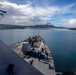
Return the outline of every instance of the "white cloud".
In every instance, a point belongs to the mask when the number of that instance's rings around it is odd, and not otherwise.
[[[42,7],[36,6],[38,7],[33,7],[31,2],[30,2],[26,4],[18,4],[9,2],[6,0],[7,1],[2,1],[4,2],[0,1],[0,9],[6,10],[7,11],[7,15],[6,13],[5,18],[3,18],[0,22],[0,23],[15,24],[27,25],[38,24],[44,24],[48,22],[48,20],[51,20],[53,16],[53,15],[58,14],[65,13],[71,9],[74,5],[75,4],[72,4],[62,8],[62,10],[60,7],[52,6]]]
[[[76,5],[76,3],[74,3],[61,7],[59,12],[63,14],[63,13],[67,13],[72,12],[71,9],[73,7]]]
[[[16,24],[25,24],[26,23],[31,24],[29,23],[35,24],[33,23],[37,24],[36,23],[38,24],[38,22],[41,23],[47,23],[48,19],[49,21],[50,19],[53,15],[53,14],[57,13],[55,12],[60,10],[59,9],[58,7],[45,7],[47,8],[41,7],[37,7],[33,8],[31,5],[31,3],[23,5],[19,4],[19,5],[15,3],[7,2],[9,1],[3,1],[5,2],[0,2],[0,8],[6,10],[7,12],[6,16],[4,17],[7,17],[0,22],[3,23],[4,23],[5,19],[7,23],[11,23],[14,22]],[[9,20],[9,21],[6,20],[10,19]]]
[[[65,22],[64,26],[69,27],[76,27],[76,18],[72,18],[74,19],[69,19],[69,20]]]

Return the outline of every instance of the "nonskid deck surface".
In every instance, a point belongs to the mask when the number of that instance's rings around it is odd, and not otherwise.
[[[55,75],[56,74],[55,70],[54,63],[52,56],[48,47],[44,41],[44,39],[43,41],[41,37],[38,37],[38,38],[40,41],[34,43],[34,44],[33,48],[35,49],[30,51],[30,56],[29,54],[30,58],[26,59],[28,58],[23,58],[25,55],[24,56],[21,50],[21,46],[23,42],[18,43],[12,46],[11,48],[20,56],[25,60],[28,62],[28,61],[32,59],[33,61],[32,66],[33,66],[41,72],[42,74],[47,75]],[[38,55],[38,51],[42,51],[41,45],[42,46],[43,46],[45,50],[43,52],[41,52],[41,58],[39,62]],[[45,51],[46,50],[48,54],[48,58],[46,57]],[[49,69],[49,64],[51,66]],[[32,48],[31,46],[30,50]]]
[[[0,75],[44,75],[36,69],[30,65],[19,56],[6,45],[0,40]],[[7,71],[6,70],[9,64],[10,63],[14,64],[14,66],[12,74],[8,74],[11,72],[7,73]],[[10,71],[10,69],[8,70]]]

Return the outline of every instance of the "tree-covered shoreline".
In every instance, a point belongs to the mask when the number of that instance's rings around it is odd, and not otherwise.
[[[33,28],[51,28],[62,29],[75,30],[76,30],[76,28],[72,28],[62,27],[57,27],[53,25],[40,25],[28,26],[15,25],[11,25],[5,24],[7,25],[3,24],[0,24],[0,29],[20,29]]]

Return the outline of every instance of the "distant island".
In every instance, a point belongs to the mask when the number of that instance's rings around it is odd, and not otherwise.
[[[0,24],[0,29],[20,29],[33,28],[51,28],[62,29],[75,30],[76,30],[76,28],[72,28],[62,27],[57,27],[53,25],[40,25],[28,26],[15,25],[4,24]]]
[[[31,26],[27,26],[15,25],[10,25],[6,24],[8,25],[2,24],[0,24],[0,29],[20,29],[33,28],[55,28],[55,26],[51,25],[37,25]]]

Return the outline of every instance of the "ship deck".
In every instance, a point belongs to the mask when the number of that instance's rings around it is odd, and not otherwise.
[[[0,75],[44,75],[42,73],[30,65],[28,65],[30,64],[25,61],[19,56],[17,55],[19,54],[17,54],[6,45],[0,40]],[[13,74],[8,74],[6,71],[7,66],[8,68],[9,63],[15,64],[14,65]]]
[[[33,45],[34,50],[33,51],[31,46],[30,49],[31,49],[30,54],[30,58],[26,58],[24,54],[23,56],[21,49],[21,46],[23,42],[23,41],[12,46],[11,47],[15,53],[16,53],[20,56],[26,61],[28,62],[28,61],[32,59],[33,61],[33,62],[32,66],[39,70],[42,74],[47,75],[55,75],[56,74],[55,69],[53,58],[51,54],[50,50],[47,45],[42,38],[38,37],[38,38],[40,41],[34,43],[34,47]],[[38,51],[39,51],[43,50],[41,48],[41,46],[43,46],[45,50],[44,51],[41,52],[41,58],[39,62],[38,55]],[[48,54],[48,57],[46,57],[45,51],[46,50]],[[49,67],[50,65],[50,69]]]

